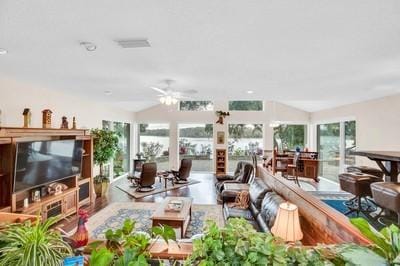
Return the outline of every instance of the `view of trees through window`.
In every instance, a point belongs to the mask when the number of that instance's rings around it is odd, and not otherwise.
[[[180,111],[212,111],[214,107],[212,102],[210,101],[180,101],[179,108],[180,106]]]
[[[332,123],[328,124],[323,124],[317,125],[317,137],[319,157],[320,158],[319,167],[319,175],[326,178],[336,181],[338,180],[339,169],[340,163],[340,123]]]
[[[213,171],[213,124],[178,124],[179,134],[179,160],[186,158],[192,160],[192,171],[204,171],[209,172]]]
[[[228,169],[231,172],[235,170],[236,166],[239,161],[247,161],[252,162],[251,155],[255,152],[258,156],[263,154],[263,124],[229,124],[228,127],[229,132],[228,141],[228,158],[229,162]]]
[[[119,142],[118,140],[119,149],[116,153],[113,162],[113,172],[114,178],[122,175],[129,172],[130,160],[130,123],[114,122],[113,125],[113,130],[118,134]]]
[[[118,177],[129,172],[130,170],[130,136],[131,138],[130,124],[121,122],[115,122],[103,120],[102,123],[102,128],[107,130],[111,130],[115,131],[118,135],[118,139],[119,149],[116,153],[112,161],[104,166],[104,172],[105,176],[111,179]],[[110,172],[112,168],[112,173]]]
[[[249,101],[251,100],[246,101],[242,100],[243,101],[229,101],[229,110],[232,111],[262,111],[263,109],[263,101]]]
[[[306,144],[307,130],[307,125],[296,125],[282,124],[274,128],[274,147],[276,147],[280,150],[295,150],[297,146],[304,150]]]
[[[356,123],[353,119],[353,121],[347,121],[344,123],[345,129],[344,128],[345,134],[345,146],[346,144],[345,151],[345,165],[347,166],[356,164],[356,161],[355,156],[350,154],[350,152],[355,150],[356,146]]]
[[[169,124],[139,124],[139,151],[147,161],[152,162],[156,162],[158,170],[169,170]]]

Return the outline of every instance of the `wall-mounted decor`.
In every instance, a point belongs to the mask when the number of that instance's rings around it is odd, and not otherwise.
[[[226,116],[230,116],[230,113],[228,112],[220,111],[216,111],[216,115],[218,116],[218,121],[217,119],[216,124],[222,124],[220,125],[224,124],[224,119]]]
[[[27,128],[31,126],[31,112],[29,108],[25,108],[23,111],[24,121],[24,126],[22,127]]]
[[[217,134],[217,144],[224,144],[225,142],[225,132],[221,131],[218,131]]]
[[[63,116],[62,119],[61,127],[59,128],[63,129],[67,129],[69,128],[68,125],[68,121],[66,116]]]
[[[51,128],[52,111],[50,109],[46,109],[42,111],[42,127],[45,128]]]

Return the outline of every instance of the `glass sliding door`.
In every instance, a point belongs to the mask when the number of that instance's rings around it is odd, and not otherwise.
[[[145,158],[150,162],[157,162],[157,170],[170,170],[169,163],[169,137],[170,133],[169,128],[169,124],[157,124],[153,123],[149,124],[141,123],[143,124],[139,124],[139,152],[143,154],[144,158]]]
[[[228,171],[231,172],[235,171],[236,166],[239,161],[245,161],[252,162],[251,154],[255,153],[258,155],[262,155],[263,151],[263,124],[229,124],[228,127],[229,134],[228,139],[228,162],[229,160]]]
[[[346,166],[355,165],[356,161],[355,156],[350,154],[350,152],[355,150],[356,146],[356,121],[352,120],[354,121],[348,121],[344,122],[345,143],[345,160],[344,162],[346,168]]]
[[[340,168],[340,123],[331,123],[329,124],[323,124],[317,125],[317,146],[320,160],[319,165],[319,175],[325,178],[329,179],[333,181],[337,181]]]
[[[130,123],[114,122],[113,125],[113,129],[118,135],[118,141],[119,149],[116,153],[113,162],[113,170],[114,178],[118,177],[129,172],[130,168]]]
[[[307,125],[296,125],[286,124],[282,124],[274,128],[274,147],[281,151],[286,150],[295,150],[298,146],[302,150],[306,147],[307,143]]]
[[[213,172],[213,124],[178,124],[179,136],[179,161],[185,158],[192,159],[192,170],[194,171]]]

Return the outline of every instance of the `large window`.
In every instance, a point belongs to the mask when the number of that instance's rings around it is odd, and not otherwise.
[[[229,110],[232,111],[262,111],[263,109],[263,101],[229,101]]]
[[[119,142],[118,140],[119,149],[115,155],[113,162],[113,170],[114,178],[122,175],[129,172],[130,160],[130,123],[114,122],[113,126],[113,130],[118,134]]]
[[[294,150],[298,147],[304,149],[306,145],[307,131],[307,125],[296,125],[282,124],[274,128],[274,147],[278,147],[278,150]]]
[[[148,161],[152,162],[156,162],[158,170],[169,170],[169,124],[139,124],[139,150]]]
[[[317,125],[317,142],[320,161],[320,168],[319,175],[337,182],[338,176],[340,172],[344,171],[346,166],[355,164],[355,156],[349,153],[356,148],[356,121],[352,120],[350,121],[345,121],[333,123]]]
[[[263,124],[229,124],[228,153],[229,164],[228,169],[231,172],[235,170],[238,161],[247,161],[252,162],[251,156],[254,152],[258,155],[262,155],[263,151]]]
[[[118,141],[119,149],[112,160],[104,166],[104,172],[105,176],[111,179],[116,178],[120,176],[129,172],[130,170],[130,124],[128,123],[107,121],[103,119],[102,124],[103,129],[115,131],[118,135]]]
[[[337,181],[339,172],[340,160],[340,123],[331,123],[329,124],[323,124],[317,125],[317,144],[319,155],[320,160],[319,165],[319,175],[334,181]]]
[[[345,166],[354,165],[356,164],[355,156],[350,154],[350,152],[355,150],[356,146],[356,122],[354,121],[347,121],[344,123],[345,139]]]
[[[210,101],[180,101],[179,107],[180,109],[180,111],[212,111],[214,107],[212,102]]]
[[[204,171],[209,172],[213,171],[213,124],[178,124],[179,132],[179,156],[180,160],[185,158],[192,159],[192,171]]]

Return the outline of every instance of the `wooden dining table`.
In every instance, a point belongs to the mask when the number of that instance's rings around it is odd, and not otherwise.
[[[352,155],[363,156],[368,158],[376,162],[379,167],[383,172],[385,176],[385,181],[390,182],[398,182],[399,169],[400,159],[400,151],[366,151],[358,150],[356,151],[351,151],[350,154]]]

